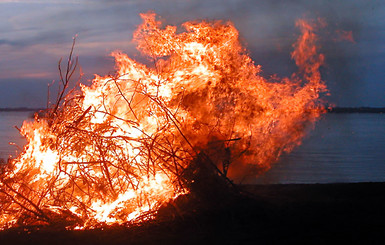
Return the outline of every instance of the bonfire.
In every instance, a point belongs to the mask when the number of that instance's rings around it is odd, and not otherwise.
[[[153,219],[160,207],[183,195],[188,195],[195,182],[203,178],[219,177],[229,186],[246,172],[256,175],[269,169],[282,153],[289,152],[301,142],[307,128],[319,118],[323,111],[320,95],[327,91],[318,71],[323,62],[323,56],[317,53],[315,27],[301,19],[296,23],[302,33],[293,46],[292,56],[300,71],[289,78],[272,77],[268,79],[261,76],[261,67],[254,64],[247,51],[240,43],[238,32],[232,23],[219,21],[185,22],[181,32],[173,26],[163,26],[154,13],[141,14],[143,21],[134,34],[138,49],[153,62],[148,66],[139,63],[120,52],[111,53],[116,61],[116,75],[96,76],[90,86],[81,85],[79,90],[69,90],[68,86],[78,62],[72,58],[72,49],[66,69],[60,69],[62,87],[56,102],[41,116],[36,115],[33,122],[24,122],[20,132],[28,141],[21,155],[4,166],[0,178],[0,228],[53,225],[73,229],[90,229],[106,225],[128,225]]]

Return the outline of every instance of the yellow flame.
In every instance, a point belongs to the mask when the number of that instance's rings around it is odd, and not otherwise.
[[[326,88],[320,77],[319,68],[323,62],[323,56],[317,53],[314,26],[303,21],[297,22],[303,34],[294,45],[295,49],[292,55],[304,79],[295,73],[291,78],[279,78],[265,79],[260,74],[261,67],[254,64],[238,40],[238,30],[229,22],[188,22],[182,25],[186,31],[177,33],[176,27],[168,26],[163,29],[153,13],[142,14],[143,22],[134,34],[139,50],[156,61],[154,67],[148,67],[133,60],[123,53],[117,52],[112,53],[116,61],[117,75],[103,77],[96,75],[91,86],[81,85],[81,96],[69,98],[55,114],[48,118],[24,123],[22,130],[28,141],[23,153],[13,161],[1,183],[1,205],[0,228],[26,224],[53,223],[58,214],[71,221],[72,229],[90,228],[102,224],[123,224],[157,210],[162,204],[187,192],[183,183],[183,173],[200,153],[204,153],[221,170],[234,179],[246,170],[254,175],[266,170],[284,152],[288,152],[299,144],[307,126],[316,120],[322,112],[319,96]]]

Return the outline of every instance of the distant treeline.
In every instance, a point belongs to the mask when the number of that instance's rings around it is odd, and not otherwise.
[[[31,111],[33,112],[37,112],[45,109],[39,108],[32,108],[22,107],[18,107],[16,108],[0,108],[0,111],[6,112],[17,111],[23,112],[23,111],[27,112]]]
[[[385,107],[377,108],[379,107],[331,107],[326,110],[330,113],[385,113]],[[46,109],[42,108],[32,108],[22,107],[18,107],[16,108],[0,108],[0,111],[6,112],[17,111],[21,111],[19,112],[25,111],[38,112]]]
[[[380,108],[368,107],[334,107],[332,108],[328,108],[328,112],[331,113],[385,113],[385,107]]]

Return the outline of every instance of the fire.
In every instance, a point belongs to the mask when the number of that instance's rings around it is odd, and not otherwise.
[[[327,90],[318,71],[324,59],[317,51],[314,25],[301,20],[296,23],[303,33],[294,45],[292,57],[301,71],[290,78],[264,78],[260,75],[261,67],[254,64],[238,40],[238,30],[229,22],[187,22],[183,24],[185,31],[178,33],[173,25],[162,28],[154,13],[141,14],[143,21],[134,34],[138,49],[154,61],[153,68],[140,64],[119,51],[112,53],[116,60],[117,72],[115,76],[95,76],[91,87],[81,85],[81,91],[68,93],[60,106],[49,111],[46,118],[36,118],[34,122],[25,122],[21,131],[28,141],[23,153],[5,167],[1,174],[0,191],[0,228],[5,229],[13,226],[59,224],[70,229],[91,228],[106,224],[126,224],[152,218],[160,206],[180,195],[188,193],[186,172],[191,168],[190,164],[202,156],[217,169],[218,174],[235,178],[246,168],[256,174],[266,170],[284,152],[289,152],[299,144],[307,126],[317,120],[323,110],[318,96]]]

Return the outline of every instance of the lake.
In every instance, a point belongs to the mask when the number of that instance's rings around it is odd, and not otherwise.
[[[309,132],[307,136],[303,141],[302,145],[289,154],[282,156],[279,162],[275,163],[269,171],[255,179],[252,183],[257,184],[292,183],[325,183],[348,182],[372,182],[385,181],[385,114],[375,113],[328,113],[318,122],[313,130]],[[9,144],[8,142],[15,142],[20,148],[25,144],[25,140],[13,126],[21,127],[23,121],[31,116],[31,112],[0,112],[0,158],[7,159],[9,155],[16,156],[20,151],[18,147]]]
[[[31,112],[19,111],[5,112],[1,111],[0,114],[0,158],[6,159],[10,156],[14,157],[18,155],[26,142],[25,138],[21,136],[19,132],[15,127],[16,125],[19,129],[21,127],[24,120],[31,120],[33,113]],[[14,143],[16,145],[10,145],[10,142]]]
[[[267,172],[256,179],[255,183],[263,184],[280,183],[325,183],[348,182],[370,182],[385,181],[385,114],[375,113],[328,113],[317,123],[314,130],[309,132],[308,136],[304,139],[302,145],[289,154],[285,155]]]

